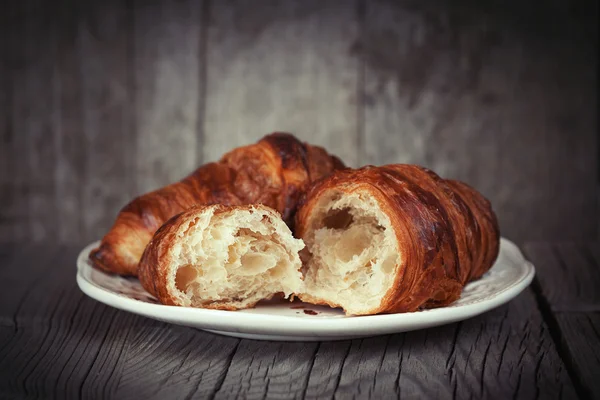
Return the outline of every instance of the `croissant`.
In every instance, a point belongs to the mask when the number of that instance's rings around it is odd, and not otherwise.
[[[307,302],[343,308],[347,314],[358,315],[406,312],[447,305],[459,298],[463,287],[467,282],[478,278],[491,267],[499,252],[499,232],[496,217],[489,203],[481,194],[462,182],[443,179],[427,169],[412,165],[389,165],[380,167],[367,166],[357,170],[340,170],[315,184],[305,195],[296,215],[296,236],[307,244],[302,256],[305,266],[303,292],[298,297]]]
[[[336,157],[328,154],[323,148],[303,143],[290,134],[274,133],[266,136],[255,144],[237,148],[224,155],[218,163],[207,163],[181,181],[135,198],[120,211],[113,226],[103,238],[99,247],[90,253],[90,259],[94,265],[103,270],[123,275],[137,275],[138,264],[143,252],[156,230],[168,219],[196,204],[219,204],[230,205],[263,204],[273,208],[282,214],[285,221],[291,224],[300,196],[310,183],[327,175],[336,169],[344,168],[343,163]]]
[[[276,211],[263,205],[249,206],[232,206],[210,205],[193,207],[174,217],[157,230],[153,238],[146,248],[139,264],[139,278],[144,288],[164,304],[230,310],[252,307],[260,300],[269,299],[280,292],[286,297],[299,291],[302,284],[301,263],[298,253],[305,245],[302,241],[294,238],[290,230]]]

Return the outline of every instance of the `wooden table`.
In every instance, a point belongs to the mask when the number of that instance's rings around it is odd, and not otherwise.
[[[407,333],[348,341],[313,343],[267,342],[235,339],[162,323],[110,308],[85,296],[75,284],[75,260],[79,247],[0,246],[0,281],[2,285],[0,308],[0,398],[36,397],[145,399],[190,398],[397,398],[600,398],[600,249],[600,245],[548,244],[531,244],[524,247],[526,255],[537,266],[537,276],[533,285],[510,303],[478,317],[451,325]]]

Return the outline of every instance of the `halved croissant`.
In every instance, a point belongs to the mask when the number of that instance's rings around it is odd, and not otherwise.
[[[310,183],[329,174],[336,169],[345,167],[337,157],[329,155],[323,148],[302,143],[291,134],[275,133],[266,136],[255,144],[238,148],[224,155],[219,162],[206,164],[181,181],[135,198],[120,211],[113,226],[103,239],[99,247],[89,255],[94,265],[106,271],[124,275],[137,275],[137,267],[143,251],[157,229],[170,218],[196,204],[223,204],[228,205],[263,204],[273,208],[282,214],[285,221],[291,223],[300,196]]]
[[[157,231],[145,250],[139,265],[139,278],[144,288],[159,299],[162,304],[231,310],[252,307],[260,300],[268,299],[281,292],[286,297],[299,291],[302,285],[301,262],[298,253],[304,246],[302,241],[294,238],[290,230],[275,210],[265,206],[232,206],[211,205],[193,207],[169,220]]]
[[[449,304],[459,298],[463,287],[468,281],[478,278],[492,266],[499,249],[499,234],[497,221],[489,203],[482,195],[462,182],[443,179],[429,170],[413,165],[389,165],[381,167],[366,166],[360,169],[338,171],[314,185],[307,193],[296,215],[296,236],[303,239],[307,247],[302,256],[305,262],[305,291],[298,296],[304,301],[343,308],[348,315],[407,312]]]

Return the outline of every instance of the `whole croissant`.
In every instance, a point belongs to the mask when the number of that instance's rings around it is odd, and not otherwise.
[[[237,148],[224,155],[219,162],[205,164],[181,181],[135,198],[120,211],[112,228],[103,238],[99,247],[91,252],[90,259],[94,265],[106,271],[123,275],[137,275],[138,264],[146,246],[157,229],[170,218],[197,204],[216,204],[231,205],[262,204],[279,211],[286,222],[291,225],[299,198],[310,183],[344,167],[343,163],[336,157],[328,154],[323,148],[301,142],[289,133],[274,133],[266,136],[255,144]]]
[[[499,232],[496,217],[489,203],[481,194],[462,182],[443,179],[429,170],[413,165],[397,165],[377,167],[368,166],[357,170],[348,169],[336,172],[317,183],[308,191],[296,215],[296,236],[304,240],[308,250],[302,256],[305,263],[304,293],[298,295],[303,301],[343,308],[347,314],[359,315],[416,311],[420,309],[447,305],[459,298],[463,287],[469,281],[478,278],[491,267],[499,252]]]

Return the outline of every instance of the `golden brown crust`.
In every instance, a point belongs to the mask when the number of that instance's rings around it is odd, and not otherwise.
[[[138,277],[143,287],[163,304],[168,305],[182,305],[169,290],[168,276],[172,273],[171,269],[174,265],[171,255],[171,248],[182,241],[180,235],[182,228],[193,226],[195,219],[201,216],[210,206],[213,218],[218,215],[243,210],[254,210],[263,206],[258,205],[230,206],[216,204],[211,206],[201,205],[194,206],[171,218],[158,229],[146,247],[139,263]],[[201,306],[205,308],[224,310],[233,310],[240,309],[229,302],[220,302],[214,301]],[[255,306],[257,302],[246,304],[248,308]]]
[[[266,136],[255,144],[238,148],[224,155],[219,162],[203,165],[183,180],[136,198],[121,210],[113,226],[103,239],[99,247],[90,254],[91,261],[98,267],[106,271],[123,275],[137,275],[137,266],[143,251],[157,229],[170,218],[196,204],[222,204],[227,205],[264,204],[280,212],[286,222],[291,224],[300,196],[312,182],[330,174],[333,170],[345,167],[338,158],[330,155],[322,148],[302,143],[291,134],[274,133]]]
[[[498,254],[499,244],[499,232],[496,219],[489,202],[479,193],[462,182],[443,179],[429,170],[413,165],[396,164],[379,167],[368,166],[357,170],[341,170],[315,184],[305,195],[296,217],[296,235],[302,239],[306,233],[309,217],[320,196],[333,189],[344,194],[358,193],[375,199],[381,209],[390,219],[403,263],[398,267],[392,288],[385,294],[380,307],[369,314],[405,312],[447,305],[459,298],[463,287],[470,280],[478,278],[491,267]],[[302,299],[309,302],[340,306],[303,294]]]

